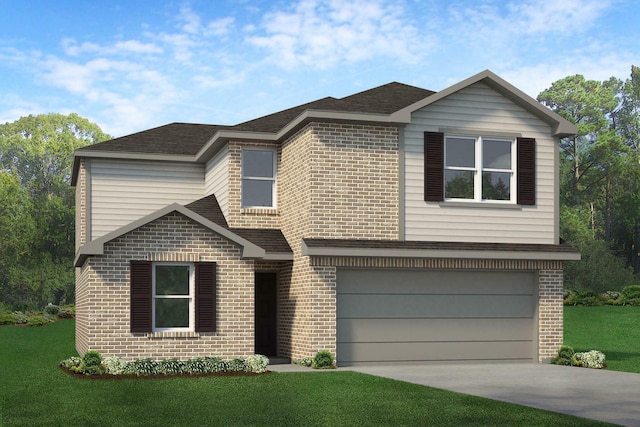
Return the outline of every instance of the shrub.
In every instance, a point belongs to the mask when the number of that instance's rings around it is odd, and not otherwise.
[[[236,358],[227,362],[227,371],[230,372],[241,372],[245,371],[245,363],[243,359]]]
[[[561,365],[571,366],[573,357],[575,353],[574,349],[569,346],[562,346],[558,352],[558,356],[552,359],[551,362],[552,364]]]
[[[16,317],[16,324],[27,324],[28,320],[29,322],[29,318],[27,315],[20,311],[15,311],[14,314]]]
[[[206,368],[206,372],[211,373],[215,373],[226,372],[227,365],[221,358],[215,357],[205,357],[203,360]]]
[[[119,357],[113,356],[111,357],[104,358],[103,363],[105,367],[107,373],[113,375],[119,375],[124,374],[126,370],[127,362]]]
[[[315,355],[312,362],[312,367],[315,369],[328,369],[335,368],[333,354],[330,352],[325,350],[323,351],[318,351]]]
[[[182,374],[186,372],[185,368],[186,362],[176,359],[166,359],[158,362],[158,373],[166,375],[177,375]]]
[[[191,374],[198,374],[207,373],[207,364],[203,358],[194,358],[196,359],[191,359],[186,362],[185,367],[185,372]]]
[[[73,367],[78,367],[82,364],[82,359],[78,357],[71,357],[69,358],[64,360],[59,363],[59,366],[61,366],[69,369]]]
[[[626,305],[636,306],[640,306],[640,285],[630,285],[632,286],[627,286],[621,291],[623,302]]]
[[[133,374],[139,376],[155,375],[159,373],[158,367],[159,363],[149,358],[144,358],[146,359],[141,359],[128,363],[125,372],[127,374]]]
[[[58,317],[61,318],[68,319],[75,318],[75,306],[73,305],[66,305],[68,306],[64,306],[60,307],[60,309],[58,313]]]
[[[313,359],[309,357],[305,358],[304,358],[294,361],[295,364],[303,366],[310,367],[312,366]]]
[[[255,354],[257,355],[249,356],[245,361],[245,368],[247,372],[258,373],[264,373],[270,360],[265,356]]]
[[[90,375],[100,375],[105,373],[106,369],[102,362],[102,356],[98,351],[94,350],[90,350],[85,353],[83,357],[81,366],[83,369],[83,373]]]
[[[572,358],[572,365],[577,366],[589,368],[599,369],[603,368],[605,359],[605,355],[601,352],[596,350],[592,350],[588,352],[579,352],[574,354]]]
[[[0,314],[0,325],[12,325],[16,324],[18,320],[18,316],[14,313],[8,312],[3,312],[1,313]]]
[[[43,309],[44,313],[55,316],[57,316],[60,310],[60,307],[56,305],[50,304],[49,304]]]
[[[27,326],[41,326],[52,322],[53,320],[50,318],[43,315],[36,315],[28,317],[27,323],[26,321]]]

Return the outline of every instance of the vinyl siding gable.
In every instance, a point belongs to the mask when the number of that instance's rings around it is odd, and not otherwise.
[[[90,220],[89,240],[93,240],[173,203],[186,204],[204,197],[204,165],[189,163],[92,159],[90,173]]]
[[[551,135],[550,126],[482,83],[476,83],[413,113],[412,122],[404,129],[404,226],[405,240],[513,243],[531,243],[552,244],[557,243],[557,141]],[[477,204],[426,202],[425,198],[424,151],[424,132],[454,132],[474,136],[479,133],[489,136],[507,136],[532,138],[536,140],[535,157],[535,205]]]
[[[208,161],[205,167],[204,197],[214,194],[226,219],[228,220],[229,210],[229,193],[228,189],[229,177],[229,173],[228,146],[226,146],[221,150]]]

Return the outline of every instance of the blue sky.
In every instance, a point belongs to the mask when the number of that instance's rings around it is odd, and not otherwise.
[[[572,74],[582,74],[589,79],[628,78],[632,64],[640,66],[640,3],[635,0],[528,0],[516,1],[468,0],[428,1],[406,0],[294,1],[226,0],[85,1],[0,0],[0,124],[30,114],[75,112],[97,123],[106,132],[117,137],[171,122],[234,124],[327,96],[341,97],[395,80],[437,91],[488,68],[533,97],[557,80]]]

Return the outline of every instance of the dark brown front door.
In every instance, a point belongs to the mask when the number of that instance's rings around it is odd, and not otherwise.
[[[276,273],[255,273],[255,353],[267,356],[277,356],[277,277]]]

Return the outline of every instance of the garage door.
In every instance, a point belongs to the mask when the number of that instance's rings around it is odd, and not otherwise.
[[[389,362],[523,360],[533,360],[537,355],[536,320],[537,282],[535,272],[386,270],[337,269],[337,357],[339,366],[359,364]]]

